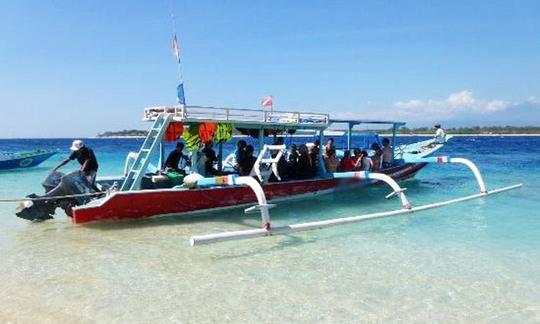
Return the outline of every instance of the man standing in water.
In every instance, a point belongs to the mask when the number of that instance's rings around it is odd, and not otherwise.
[[[81,166],[80,170],[83,175],[91,185],[94,185],[97,172],[98,168],[98,164],[96,158],[92,149],[86,146],[82,140],[74,140],[70,149],[72,152],[70,156],[64,160],[57,166],[53,170],[54,172],[71,161],[77,159],[77,160]]]

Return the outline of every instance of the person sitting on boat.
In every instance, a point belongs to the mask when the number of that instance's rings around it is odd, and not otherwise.
[[[339,171],[343,172],[347,172],[355,170],[354,169],[354,164],[353,160],[350,155],[350,150],[345,150],[344,153],[344,155],[340,162],[339,169]]]
[[[387,168],[392,167],[393,163],[393,156],[392,147],[390,146],[390,142],[388,138],[384,138],[382,142],[383,143],[382,154],[382,168]]]
[[[94,153],[92,149],[86,146],[82,140],[74,140],[70,149],[72,151],[71,155],[54,168],[53,171],[57,171],[57,170],[71,161],[77,159],[77,160],[81,166],[80,171],[87,181],[92,185],[94,185],[97,172],[99,166],[96,158]]]
[[[361,166],[362,154],[361,155],[362,151],[359,149],[354,149],[353,152],[352,163],[353,161],[353,169],[356,170],[360,170]]]
[[[446,135],[444,130],[439,123],[433,127],[436,129],[435,137],[434,138],[434,142],[438,144],[444,144],[446,141]]]
[[[316,172],[316,165],[312,159],[313,153],[310,154],[307,145],[302,144],[299,149],[299,156],[298,161],[295,172],[297,178],[302,179],[309,179],[315,176]]]
[[[362,156],[361,161],[361,165],[360,170],[365,171],[369,171],[373,169],[373,162],[371,158],[369,156],[367,152],[368,151],[363,150],[361,153]]]
[[[253,156],[254,148],[252,145],[247,145],[245,149],[245,153],[243,157],[239,162],[239,174],[242,176],[249,176],[257,158]]]
[[[289,154],[288,159],[289,164],[296,164],[298,161],[299,154],[298,152],[297,145],[292,143]]]
[[[372,159],[373,165],[373,170],[377,170],[381,168],[382,158],[382,150],[379,145],[378,143],[373,143],[370,148],[374,151],[374,154],[371,159]]]
[[[233,168],[238,171],[240,161],[244,158],[245,154],[245,149],[247,145],[247,144],[245,140],[239,140],[237,143],[237,148],[235,152],[235,159],[236,163],[234,167]]]
[[[219,175],[219,171],[214,168],[214,164],[218,159],[215,152],[212,147],[213,147],[213,143],[214,142],[210,141],[204,144],[204,148],[201,151],[201,152],[205,159],[204,167],[205,171],[205,176],[214,176]]]
[[[357,149],[355,151],[354,165],[354,169],[358,171],[368,171],[372,169],[373,163],[371,159],[368,155],[367,151],[363,150],[361,151]]]
[[[289,170],[289,178],[295,178],[296,176],[296,172],[299,154],[297,149],[297,145],[295,144],[291,144],[290,151],[288,156],[288,160],[287,162]]]
[[[172,170],[185,175],[185,169],[178,166],[182,160],[185,166],[190,165],[190,158],[182,152],[185,146],[183,142],[177,142],[175,150],[171,151],[167,158],[165,162],[165,169]]]
[[[326,153],[324,159],[325,165],[327,172],[336,172],[340,163],[339,159],[336,156],[336,152],[335,148],[331,148],[330,151],[326,151]]]
[[[318,140],[315,140],[314,145],[311,147],[310,154],[311,159],[313,166],[317,171],[318,167],[319,157],[320,147],[320,140],[316,139]]]
[[[324,155],[328,157],[332,150],[334,150],[334,155],[335,153],[334,139],[333,138],[329,138],[325,147],[325,150]]]

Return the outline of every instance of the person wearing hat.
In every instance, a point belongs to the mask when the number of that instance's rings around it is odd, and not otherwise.
[[[434,142],[440,144],[444,144],[446,141],[446,135],[444,130],[439,123],[433,126],[436,130],[435,136],[434,138]]]
[[[87,179],[90,184],[94,185],[95,180],[98,168],[98,164],[96,158],[92,149],[86,146],[82,140],[74,140],[70,149],[72,152],[70,156],[64,160],[57,166],[53,170],[54,172],[71,161],[77,159],[77,160],[81,166],[80,170],[85,178]]]

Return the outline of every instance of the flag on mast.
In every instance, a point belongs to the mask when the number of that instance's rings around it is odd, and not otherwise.
[[[178,64],[179,80],[179,84],[177,87],[177,100],[180,105],[185,105],[185,97],[184,93],[183,80],[181,72],[181,68],[180,53],[177,37],[176,33],[174,33],[172,44],[172,46],[173,54]]]
[[[183,82],[182,82],[178,85],[177,90],[177,99],[179,104],[184,105],[185,105],[185,98],[184,93]]]
[[[272,108],[273,106],[273,96],[269,95],[271,96],[266,96],[262,99],[261,103],[263,107],[268,107]]]
[[[172,44],[173,54],[175,58],[178,63],[180,62],[180,52],[178,44],[178,42],[177,38],[176,33],[174,35]]]

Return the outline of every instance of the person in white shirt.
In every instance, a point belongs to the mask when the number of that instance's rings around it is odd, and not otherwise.
[[[444,130],[439,123],[433,127],[437,130],[436,131],[434,139],[434,142],[440,144],[444,144],[446,141],[446,135]]]

